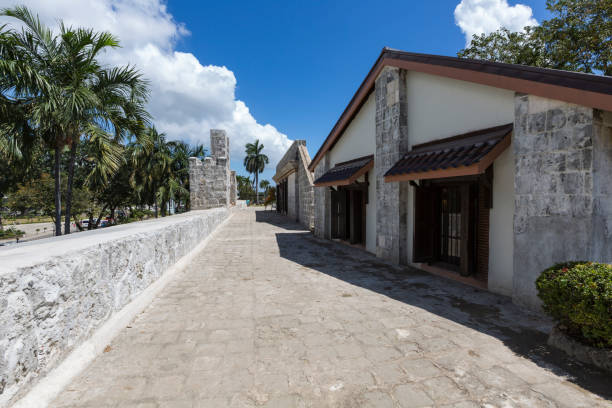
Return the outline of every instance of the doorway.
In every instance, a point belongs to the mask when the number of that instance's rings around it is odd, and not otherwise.
[[[331,191],[331,235],[332,239],[337,239],[348,242],[353,245],[365,245],[365,237],[367,193],[361,185],[354,186],[350,185],[339,187]]]
[[[415,188],[415,211],[413,261],[438,267],[442,269],[460,273],[463,276],[472,276],[483,281],[487,281],[488,267],[488,245],[489,205],[483,198],[487,196],[484,185],[479,178],[468,178],[436,179],[424,181]]]

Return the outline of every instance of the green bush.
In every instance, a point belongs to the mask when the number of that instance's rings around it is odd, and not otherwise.
[[[543,309],[557,321],[559,328],[578,340],[586,344],[597,347],[612,347],[612,265],[592,262],[568,262],[555,265],[543,272],[536,281],[538,295],[543,302]]]

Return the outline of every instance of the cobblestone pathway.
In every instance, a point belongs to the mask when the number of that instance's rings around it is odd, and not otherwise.
[[[507,299],[426,274],[396,269],[361,251],[318,239],[274,213],[242,209],[224,226],[192,265],[114,340],[107,352],[98,357],[55,401],[53,407],[368,407],[475,406],[584,407],[609,406],[612,380],[599,371],[575,364],[545,346],[547,323],[518,310]]]

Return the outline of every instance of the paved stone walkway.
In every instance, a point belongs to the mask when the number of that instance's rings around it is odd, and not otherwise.
[[[240,210],[218,233],[193,264],[162,293],[55,401],[53,407],[368,407],[475,406],[584,407],[609,406],[612,381],[605,373],[576,364],[545,346],[547,323],[520,311],[504,298],[427,274],[396,269],[359,250],[314,238],[295,224],[271,212]]]

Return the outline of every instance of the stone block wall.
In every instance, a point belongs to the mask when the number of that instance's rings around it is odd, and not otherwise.
[[[302,225],[311,230],[314,228],[314,179],[313,174],[308,168],[311,161],[308,151],[305,144],[299,146],[298,151],[299,164],[297,171],[297,184],[298,196],[299,220]]]
[[[224,130],[210,130],[211,150],[211,156],[207,157],[202,160],[193,157],[189,159],[190,195],[191,209],[195,210],[229,206],[231,202],[231,178],[229,148],[229,140]]]
[[[310,230],[314,227],[314,180],[313,175],[308,168],[310,164],[311,160],[307,149],[305,140],[295,140],[276,167],[275,181],[279,183],[286,179],[292,184],[288,186],[289,195],[288,202],[289,217],[290,216]]]
[[[331,217],[331,193],[329,187],[315,187],[314,192],[314,235],[320,238],[331,239],[331,227],[330,223]],[[314,179],[321,177],[324,173],[328,171],[330,167],[329,155],[325,154],[324,158],[318,163],[315,169]]]
[[[514,130],[515,180],[514,251],[513,299],[517,303],[532,308],[538,308],[540,304],[534,283],[541,271],[555,263],[572,260],[612,261],[612,187],[612,143],[610,114],[581,106],[535,96],[518,94],[515,98],[515,126]]]
[[[230,204],[232,205],[236,205],[237,195],[237,186],[236,173],[235,171],[231,171],[230,176]]]
[[[407,122],[408,118],[407,109],[406,71],[392,67],[385,67],[375,82],[376,122],[376,151],[375,155],[376,191],[376,233],[377,237],[376,252],[377,256],[395,263],[405,263],[406,245],[407,233],[407,222],[405,201],[408,193],[408,187],[406,183],[384,183],[384,175],[409,149]]]
[[[16,246],[0,248],[0,363],[0,407],[6,407],[24,394],[34,382],[55,367],[74,349],[91,336],[93,332],[135,298],[216,229],[228,216],[229,212],[225,207],[202,211],[195,211],[154,220],[139,222],[66,236],[29,242]]]

